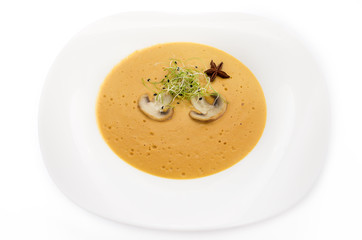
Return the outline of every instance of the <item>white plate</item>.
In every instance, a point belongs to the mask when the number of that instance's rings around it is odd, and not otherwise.
[[[51,176],[62,191],[78,205],[101,216],[123,223],[152,228],[175,230],[200,230],[225,228],[247,224],[271,217],[289,208],[305,195],[317,178],[326,156],[329,127],[329,104],[325,84],[313,58],[299,42],[279,26],[261,18],[242,14],[220,13],[194,15],[150,13],[127,13],[106,18],[90,25],[71,40],[56,59],[49,73],[41,98],[39,120],[39,137],[44,160]],[[191,180],[173,180],[156,177],[137,170],[118,158],[104,142],[96,125],[95,106],[98,90],[107,73],[122,59],[134,51],[158,43],[173,41],[189,41],[210,45],[230,53],[250,68],[262,85],[267,100],[267,122],[264,134],[254,150],[242,161],[223,172],[207,177]]]

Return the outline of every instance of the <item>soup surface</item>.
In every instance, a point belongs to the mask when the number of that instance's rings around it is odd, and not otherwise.
[[[99,129],[104,139],[108,145],[120,158],[139,170],[161,177],[177,179],[187,179],[207,176],[229,168],[241,160],[255,147],[263,132],[266,121],[266,105],[264,96],[261,86],[251,71],[236,58],[218,49],[205,45],[193,43],[178,42],[155,45],[151,47],[134,52],[115,66],[105,79],[100,89],[97,102],[96,112]],[[156,121],[149,118],[140,111],[138,105],[139,97],[148,92],[151,100],[153,92],[146,87],[142,79],[150,79],[155,82],[165,78],[164,68],[170,65],[170,59],[178,59],[184,64],[194,66],[203,71],[209,69],[211,59],[217,64],[223,62],[222,70],[231,76],[225,79],[218,77],[211,83],[213,88],[227,100],[227,110],[219,119],[209,122],[201,122],[193,119],[188,115],[193,108],[188,100],[176,100],[172,118],[166,121]]]

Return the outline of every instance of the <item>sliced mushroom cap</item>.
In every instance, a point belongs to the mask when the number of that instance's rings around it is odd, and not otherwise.
[[[164,121],[168,120],[172,117],[173,113],[173,109],[168,107],[167,105],[172,101],[172,96],[168,94],[159,95],[155,96],[151,102],[147,94],[143,94],[140,98],[138,102],[138,106],[141,111],[142,112],[148,117],[154,120],[159,121]]]
[[[219,96],[221,95],[213,95],[211,97],[215,98],[213,104],[209,104],[205,98],[204,97],[200,98],[195,97],[191,98],[191,102],[195,109],[200,112],[190,111],[190,114],[189,112],[190,117],[196,120],[203,121],[213,121],[221,117],[225,112],[227,108],[227,103]]]

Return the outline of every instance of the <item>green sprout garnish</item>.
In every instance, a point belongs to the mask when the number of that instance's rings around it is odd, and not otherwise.
[[[164,96],[164,94],[169,94],[174,98],[169,105],[171,107],[176,99],[181,100],[189,100],[193,97],[201,98],[216,94],[219,95],[213,88],[210,82],[210,78],[201,70],[197,66],[193,66],[189,65],[185,66],[183,62],[179,60],[175,59],[171,59],[170,63],[168,67],[163,67],[166,74],[162,80],[157,82],[152,81],[149,79],[146,80],[142,79],[144,85],[155,94],[156,99],[160,97]],[[152,89],[146,84],[150,84],[154,87]]]

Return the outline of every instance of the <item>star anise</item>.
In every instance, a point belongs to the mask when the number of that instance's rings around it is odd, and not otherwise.
[[[223,62],[221,62],[217,67],[216,65],[213,61],[212,59],[210,63],[211,68],[205,71],[206,74],[210,77],[210,81],[213,82],[217,76],[221,77],[222,78],[230,78],[230,77],[226,72],[222,71],[221,72],[222,65],[223,67]]]

